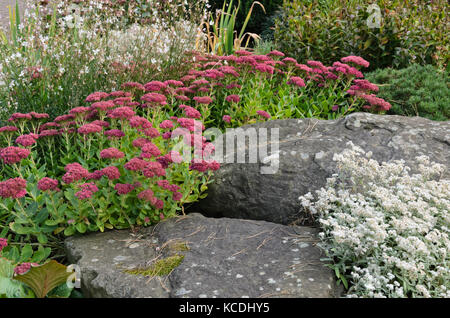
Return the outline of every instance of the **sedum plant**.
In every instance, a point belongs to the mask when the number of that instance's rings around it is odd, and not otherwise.
[[[0,227],[8,230],[1,235],[11,235],[14,240],[26,242],[35,241],[45,245],[52,245],[63,234],[67,236],[80,233],[154,224],[181,211],[183,204],[193,202],[203,197],[213,171],[220,167],[217,162],[202,159],[214,150],[201,135],[204,127],[190,109],[185,110],[186,116],[168,118],[163,108],[167,103],[167,97],[157,92],[163,84],[169,92],[178,84],[175,80],[165,83],[152,81],[144,85],[133,82],[125,83],[122,91],[92,93],[85,99],[90,106],[75,107],[65,114],[48,121],[50,115],[43,113],[15,113],[9,119],[10,125],[0,128],[3,147],[0,151],[2,178],[0,184]]]
[[[200,109],[206,126],[219,127],[236,127],[261,120],[274,119],[314,117],[324,119],[338,118],[354,111],[367,111],[382,113],[391,108],[390,104],[375,95],[379,88],[365,79],[361,70],[369,66],[369,62],[360,57],[354,56],[344,57],[330,66],[326,66],[322,62],[311,60],[304,64],[299,63],[291,57],[285,57],[284,53],[275,50],[263,55],[256,54],[240,49],[233,55],[220,56],[214,55],[197,55],[194,69],[189,70],[188,75],[181,78],[186,87],[179,90],[185,93],[182,103]]]
[[[317,219],[321,228],[322,248],[326,251],[330,267],[334,269],[337,276],[348,290],[348,297],[450,297],[450,268],[449,264],[450,230],[450,181],[444,178],[445,165],[430,162],[429,158],[425,156],[416,157],[417,173],[412,173],[402,160],[379,164],[370,154],[349,142],[349,148],[334,156],[333,160],[337,163],[337,173],[327,180],[327,185],[316,192],[315,197],[310,193],[300,197],[302,209],[308,211]]]

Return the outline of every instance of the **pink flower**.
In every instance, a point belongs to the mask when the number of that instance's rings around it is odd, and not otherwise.
[[[183,105],[178,106],[183,109],[186,116],[190,118],[201,118],[201,114],[199,111],[192,107],[185,105],[181,104]]]
[[[93,124],[103,127],[108,127],[111,125],[108,122],[100,120],[96,120],[90,123]]]
[[[296,67],[301,70],[307,72],[307,73],[312,72],[312,68],[311,68],[304,64],[296,64]]]
[[[355,56],[349,56],[341,58],[341,61],[344,63],[354,63],[354,64],[362,66],[366,68],[369,67],[370,63],[362,58],[363,57]]]
[[[173,128],[173,124],[172,121],[168,120],[165,120],[158,126],[162,129],[168,129]]]
[[[181,200],[183,196],[182,193],[178,192],[174,192],[172,196],[172,199],[175,201],[179,201]]]
[[[36,139],[38,139],[38,135],[34,134],[29,134],[25,135],[22,135],[16,138],[15,142],[25,147],[31,146],[32,145],[36,143]]]
[[[231,66],[223,66],[219,68],[220,71],[225,74],[229,74],[235,77],[239,77],[239,73],[236,71],[235,67]]]
[[[59,131],[54,129],[49,129],[51,130],[44,130],[39,134],[39,138],[43,137],[50,136],[58,135],[59,133]]]
[[[270,119],[271,117],[269,113],[265,111],[261,110],[258,110],[257,113],[259,115],[262,117],[267,118],[265,119]]]
[[[155,176],[165,176],[166,172],[161,163],[159,162],[146,162],[147,165],[146,166],[143,170],[143,175],[148,178],[152,178]]]
[[[181,187],[175,184],[171,184],[168,189],[170,191],[174,193],[181,189]]]
[[[86,178],[88,180],[100,180],[102,178],[103,174],[104,173],[100,170],[98,170],[94,171],[95,172],[89,174]]]
[[[371,91],[378,92],[379,90],[378,86],[374,84],[369,82],[368,80],[362,79],[356,79],[352,81],[357,85],[353,85],[349,88],[352,90]]]
[[[162,200],[156,199],[156,201],[154,205],[156,209],[163,209],[164,205],[164,202]],[[161,218],[161,214],[162,214],[161,212],[160,217],[161,219],[165,218],[164,217],[164,215],[162,215],[162,218]]]
[[[170,188],[170,184],[168,180],[158,180],[157,183],[158,186],[164,189],[168,190]]]
[[[143,173],[146,178],[154,178],[152,177],[157,176],[161,177],[166,175],[166,171],[162,165],[162,164],[156,161],[152,161],[147,163],[149,164],[144,168]]]
[[[153,205],[155,204],[157,199],[154,196],[154,194],[152,190],[148,189],[140,192],[137,196],[139,199],[144,200],[149,202]]]
[[[383,99],[381,98],[379,98],[372,94],[368,95],[364,94],[360,96],[367,101],[371,106],[377,110],[388,110],[391,108],[391,104]]]
[[[114,166],[108,166],[110,167],[106,167],[101,170],[102,174],[106,176],[109,180],[114,180],[120,178],[120,172],[118,168]]]
[[[133,88],[138,89],[144,91],[145,89],[144,85],[141,84],[136,82],[127,82],[123,84],[122,83],[122,88]]]
[[[133,140],[132,145],[137,148],[140,148],[147,143],[151,142],[150,140],[146,138],[140,137],[141,138],[136,138],[138,139]]]
[[[19,265],[17,265],[14,269],[14,271],[16,275],[20,275],[24,274],[29,271],[31,267],[31,263],[23,263]]]
[[[293,58],[289,57],[285,57],[287,58],[282,59],[282,63],[283,62],[287,64],[288,63],[297,64],[297,61]]]
[[[28,113],[34,118],[36,119],[40,119],[49,118],[49,114],[45,113],[41,113],[32,112]]]
[[[122,107],[120,107],[116,108],[109,113],[108,116],[108,117],[118,119],[118,118],[123,119],[129,119],[135,115],[135,111],[131,108],[126,106]]]
[[[316,69],[323,70],[321,71],[326,70],[326,67],[319,61],[318,61],[311,60],[307,61],[307,64]]]
[[[142,147],[142,156],[145,158],[157,157],[158,156],[162,153],[161,152],[157,146],[150,142],[145,144]]]
[[[14,126],[2,126],[4,127],[0,127],[0,133],[5,132],[14,132],[18,130],[18,128]]]
[[[198,103],[200,104],[204,104],[209,105],[212,101],[212,99],[208,96],[196,96],[192,98],[194,99],[192,100],[194,100]]]
[[[252,55],[252,53],[248,51],[244,50],[239,50],[235,52],[237,55],[245,56]]]
[[[303,79],[299,77],[293,76],[293,78],[292,76],[288,82],[288,84],[290,84],[294,85],[298,87],[304,87],[306,86],[304,81]]]
[[[166,96],[161,94],[155,93],[147,93],[141,97],[141,100],[152,103],[156,104],[165,105],[167,104],[167,100]]]
[[[192,170],[196,170],[200,172],[204,172],[208,170],[217,170],[220,166],[221,165],[214,161],[213,162],[209,162],[204,160],[196,160],[194,159],[191,163],[189,169]]]
[[[104,92],[95,92],[87,96],[86,101],[87,102],[99,101],[105,98],[109,97],[109,94]]]
[[[182,86],[185,84],[181,81],[173,80],[167,80],[163,83],[168,86],[173,86],[177,87]]]
[[[59,116],[54,119],[54,122],[60,122],[71,121],[75,119],[75,115],[71,114],[67,114],[69,115],[63,115]]]
[[[177,118],[177,123],[181,126],[188,129],[189,131],[193,131],[197,130],[202,132],[205,128],[201,122],[196,120],[192,118]],[[186,130],[181,129],[177,128],[172,133],[173,136],[181,135],[185,135]]]
[[[123,184],[117,183],[114,188],[118,193],[120,195],[128,194],[130,192],[135,189],[135,186],[131,184]]]
[[[228,95],[225,100],[228,102],[238,103],[240,101],[240,97],[237,95]]]
[[[125,133],[123,131],[116,129],[111,129],[113,130],[108,130],[104,132],[104,135],[110,138],[120,138],[125,136]]]
[[[175,95],[174,97],[179,100],[182,101],[190,101],[190,98],[184,95]]]
[[[159,131],[155,128],[153,127],[151,127],[144,130],[145,137],[146,136],[151,138],[155,138],[159,136],[160,136],[160,135]]]
[[[192,81],[192,85],[200,86],[201,85],[208,85],[209,83],[209,81],[204,79],[200,79],[198,80],[197,80],[193,82]]]
[[[164,156],[172,163],[177,163],[177,164],[182,162],[183,160],[183,159],[179,153],[180,152],[174,151],[170,151]]]
[[[76,107],[72,109],[69,112],[69,114],[76,115],[85,113],[91,110],[90,109],[89,107]]]
[[[110,159],[114,158],[115,159],[119,159],[124,157],[124,153],[115,148],[111,147],[112,148],[107,148],[102,150],[100,153],[100,157],[104,159]]]
[[[241,85],[237,83],[233,82],[226,86],[226,89],[231,89],[236,88],[240,89],[241,87]]]
[[[96,102],[91,105],[91,109],[96,109],[102,111],[106,111],[111,108],[115,107],[115,105],[113,101],[107,100],[109,101],[102,101]]]
[[[228,123],[232,122],[231,121],[231,116],[227,115],[224,115],[222,118],[222,120]]]
[[[103,128],[101,126],[94,124],[86,124],[77,129],[78,133],[83,134],[88,134],[97,133],[101,131],[102,131]]]
[[[132,102],[132,98],[130,97],[118,97],[113,100],[113,103],[116,105],[127,105]]]
[[[284,57],[285,55],[285,54],[279,51],[275,50],[272,51],[267,54],[269,56],[273,56]]]
[[[152,81],[145,84],[144,87],[146,91],[159,91],[167,87],[168,86],[164,83],[159,81]]]
[[[1,149],[0,150],[0,157],[6,165],[7,164],[14,164],[19,162],[29,156],[30,152],[30,150],[18,147],[11,146]]]
[[[69,184],[75,181],[82,180],[80,179],[86,178],[90,175],[89,174],[88,170],[84,168],[78,163],[76,163],[66,164],[65,169],[66,173],[63,175],[62,180],[64,183]]]
[[[7,239],[3,238],[0,238],[0,251],[1,253],[2,249],[8,245],[8,243]]]
[[[114,91],[110,93],[109,94],[110,97],[126,97],[130,96],[130,93],[129,92],[125,92],[120,90],[121,91]]]
[[[124,164],[124,168],[128,170],[135,171],[141,171],[147,166],[148,162],[138,158],[132,158],[131,160]]]
[[[28,114],[19,113],[15,113],[7,120],[10,121],[15,121],[19,119],[30,120],[32,119],[32,115]]]
[[[274,72],[274,68],[271,66],[264,64],[260,64],[262,63],[255,65],[255,69],[263,73],[273,74]]]
[[[132,127],[139,128],[137,127],[143,128],[147,128],[152,127],[152,125],[146,118],[138,116],[134,116],[129,119],[130,126]]]
[[[88,182],[90,183],[85,183],[80,185],[79,188],[85,191],[88,191],[92,193],[96,193],[99,190],[97,186],[92,182]]]
[[[26,187],[27,181],[21,178],[11,178],[13,179],[8,179],[2,182],[0,182],[0,197],[5,198],[20,198],[26,195]]]
[[[77,192],[76,191],[75,195],[79,200],[90,199],[92,196],[93,194],[94,193],[88,190],[82,190]]]
[[[53,190],[59,191],[58,186],[58,180],[53,179],[46,177],[45,177],[38,181],[38,189],[42,191]]]
[[[61,125],[57,123],[53,122],[50,122],[46,123],[40,126],[39,132],[40,131],[42,131],[48,128],[49,127],[54,127],[58,128],[62,126]]]

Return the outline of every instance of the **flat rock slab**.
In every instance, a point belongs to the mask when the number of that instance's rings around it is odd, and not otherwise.
[[[287,226],[261,221],[253,221],[224,218],[218,219],[208,218],[196,213],[186,216],[174,218],[164,221],[153,227],[142,229],[135,233],[126,230],[92,234],[84,236],[68,238],[65,245],[69,261],[80,265],[82,289],[86,296],[93,297],[173,297],[198,298],[280,297],[333,297],[341,294],[334,280],[334,273],[321,262],[321,251],[317,246],[317,229],[310,227]],[[124,269],[142,268],[173,253],[168,246],[175,242],[183,242],[188,250],[175,252],[184,255],[183,262],[168,275],[151,277],[126,273]]]
[[[366,151],[373,153],[372,157],[379,162],[403,159],[414,171],[416,166],[415,157],[426,154],[433,161],[450,166],[450,121],[439,122],[417,117],[390,116],[365,113],[355,113],[338,120],[296,119],[274,120],[242,127],[244,130],[266,128],[269,136],[272,128],[279,128],[279,139],[274,142],[270,137],[254,146],[243,143],[244,147],[235,147],[231,152],[223,150],[231,158],[237,154],[248,153],[250,148],[255,153],[261,154],[260,149],[267,149],[267,156],[258,156],[256,163],[232,163],[223,163],[215,174],[213,183],[208,186],[208,196],[193,208],[210,217],[226,217],[259,220],[285,224],[304,219],[305,215],[300,211],[299,196],[319,189],[326,184],[326,180],[335,172],[336,167],[332,159],[334,154],[342,152],[347,146],[347,142],[351,141]],[[279,162],[278,169],[272,174],[263,174],[261,168],[268,167],[270,158]],[[220,147],[216,143],[216,150]]]

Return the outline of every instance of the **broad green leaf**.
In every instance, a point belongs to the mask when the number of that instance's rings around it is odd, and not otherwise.
[[[31,245],[27,244],[22,249],[20,258],[20,262],[24,262],[28,261],[31,257],[33,253],[33,251]]]
[[[16,280],[22,282],[28,286],[34,291],[35,295],[39,298],[43,298],[52,290],[58,286],[66,282],[70,274],[67,270],[67,267],[59,263],[54,260],[51,260],[45,264],[37,267],[33,267],[26,273],[22,275],[18,275],[13,278]]]

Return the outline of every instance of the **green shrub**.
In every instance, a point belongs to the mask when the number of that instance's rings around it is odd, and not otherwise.
[[[441,0],[431,2],[417,1],[381,0],[368,2],[361,0],[342,1],[332,0],[294,0],[284,2],[280,15],[276,21],[275,30],[275,42],[279,49],[296,58],[301,62],[310,59],[316,59],[329,63],[343,56],[352,55],[357,55],[371,61],[371,69],[389,67],[400,68],[405,67],[412,63],[425,64],[435,64],[442,68],[447,64],[449,56],[448,27],[449,23],[448,16],[449,5],[447,1]],[[380,28],[369,28],[367,24],[368,18],[373,16],[375,11],[368,12],[369,3],[375,3],[380,7],[381,19]]]
[[[450,93],[448,73],[439,71],[430,65],[425,66],[413,65],[407,68],[399,70],[389,69],[381,69],[366,75],[368,80],[378,85],[380,89],[378,95],[391,103],[392,107],[387,113],[407,116],[419,116],[428,118],[434,120],[448,120],[450,117]]]

